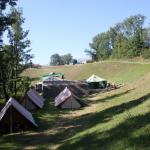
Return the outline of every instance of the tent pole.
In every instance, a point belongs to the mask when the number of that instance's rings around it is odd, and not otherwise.
[[[72,94],[71,97],[71,109],[73,109],[72,106]]]
[[[13,131],[13,130],[12,127],[13,129],[12,124],[12,105],[10,108],[10,133],[14,132]]]

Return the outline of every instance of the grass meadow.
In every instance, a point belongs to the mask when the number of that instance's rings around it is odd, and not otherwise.
[[[88,104],[88,106],[77,110],[59,110],[54,107],[54,99],[46,99],[46,101],[43,109],[33,112],[35,119],[39,126],[38,128],[32,131],[3,135],[0,138],[0,150],[33,150],[97,150],[141,150],[150,149],[150,63],[138,63],[116,62],[103,62],[101,63],[84,64],[72,66],[44,67],[40,69],[29,69],[24,72],[24,75],[29,75],[32,79],[34,84],[39,81],[42,75],[51,72],[64,72],[67,79],[80,80],[88,78],[91,74],[95,74],[106,79],[110,82],[124,84],[124,86],[118,89],[103,93],[97,93],[83,98]]]

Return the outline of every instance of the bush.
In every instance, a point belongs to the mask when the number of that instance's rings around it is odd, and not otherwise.
[[[150,58],[150,48],[148,49],[144,49],[142,52],[142,54],[143,58],[148,59]]]

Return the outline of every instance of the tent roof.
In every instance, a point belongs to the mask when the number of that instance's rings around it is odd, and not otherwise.
[[[0,120],[3,118],[10,106],[12,106],[23,116],[30,122],[34,125],[37,126],[38,126],[35,122],[33,117],[31,113],[21,105],[13,98],[10,98],[7,102],[3,109],[1,110],[0,115]]]
[[[70,97],[71,97],[72,94],[70,90],[66,87],[55,99],[55,106],[58,106],[64,102]]]
[[[64,73],[59,73],[51,72],[51,73],[43,75],[42,77],[52,76],[55,77],[60,77],[64,76]]]
[[[59,77],[49,76],[44,76],[43,78],[42,76],[42,81],[59,81],[63,79],[57,78]]]
[[[35,89],[30,89],[30,92],[36,97],[43,102],[46,100],[40,95],[38,93]]]
[[[31,99],[33,103],[40,108],[42,108],[44,104],[44,99],[37,94],[36,95],[35,90],[31,89],[27,92],[27,94],[30,99],[30,101]]]
[[[89,77],[86,81],[89,82],[96,82],[107,81],[107,80],[102,78],[98,76],[93,74],[93,75]]]
[[[84,102],[80,101],[80,98],[76,96],[66,87],[55,99],[55,106],[58,106],[62,104],[66,101],[71,97],[73,97],[82,105],[84,104],[82,103]]]

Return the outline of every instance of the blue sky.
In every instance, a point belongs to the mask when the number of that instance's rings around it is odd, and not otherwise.
[[[87,48],[89,48],[89,44],[94,36],[99,33],[106,31],[109,27],[114,25],[119,22],[132,15],[139,14],[139,13],[144,15],[147,17],[146,26],[148,26],[150,22],[150,10],[149,8],[150,4],[150,0],[46,0],[42,1],[38,0],[19,0],[18,6],[23,8],[23,15],[26,19],[24,26],[25,28],[30,30],[29,36],[28,36],[31,42],[32,53],[36,56],[33,60],[34,63],[39,63],[44,65],[49,64],[50,56],[55,53],[62,55],[67,53],[71,53],[75,58],[85,58],[87,57],[84,51]]]

